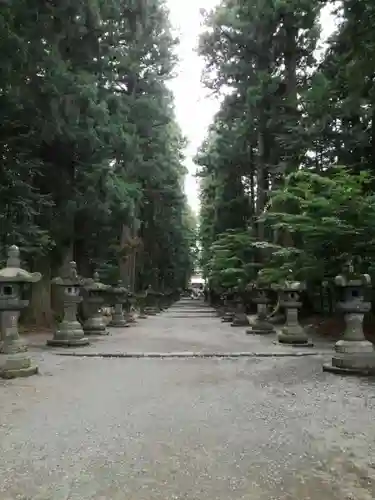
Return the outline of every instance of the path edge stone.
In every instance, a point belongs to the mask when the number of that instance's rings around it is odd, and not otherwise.
[[[329,356],[331,353],[324,351],[305,352],[299,351],[287,353],[265,352],[235,352],[231,353],[225,352],[221,353],[217,352],[204,353],[200,352],[162,352],[158,353],[148,352],[118,353],[92,353],[64,352],[54,352],[53,354],[60,356],[80,357],[103,358],[117,358],[138,359],[142,358],[151,359],[174,358],[176,359],[191,358],[268,358],[295,357],[318,356]]]

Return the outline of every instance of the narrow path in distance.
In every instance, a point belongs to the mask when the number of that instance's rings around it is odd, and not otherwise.
[[[264,336],[246,335],[246,327],[234,328],[227,323],[222,323],[215,310],[201,301],[189,299],[183,299],[162,313],[143,320],[139,320],[137,324],[129,328],[111,329],[111,336],[96,337],[90,346],[69,350],[68,354],[83,355],[132,355],[136,357],[142,354],[161,355],[192,355],[228,355],[232,354],[267,355],[294,355],[298,354],[313,355],[320,353],[330,355],[332,346],[323,342],[317,344],[315,349],[307,348],[297,348],[289,346],[275,344],[276,336]],[[35,336],[29,341],[35,348],[39,345],[44,345],[44,339],[39,336]],[[61,354],[67,354],[66,350],[56,349],[52,351]]]

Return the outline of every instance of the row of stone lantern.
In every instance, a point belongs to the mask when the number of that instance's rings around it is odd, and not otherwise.
[[[154,291],[149,287],[145,293],[135,296],[119,282],[116,286],[106,285],[100,282],[98,273],[94,274],[93,278],[85,279],[78,275],[75,261],[70,263],[64,270],[62,275],[53,279],[52,283],[61,290],[63,306],[63,318],[54,333],[53,338],[47,341],[47,345],[57,347],[73,347],[89,345],[89,335],[108,335],[108,331],[100,308],[106,303],[114,306],[114,313],[108,326],[122,328],[136,322],[130,310],[136,299],[140,301],[140,318],[146,318],[147,309],[156,315],[166,304],[172,302],[178,298],[171,292],[165,295]],[[13,246],[9,249],[6,267],[0,270],[0,313],[1,321],[0,330],[1,334],[0,355],[0,375],[4,378],[11,378],[31,375],[37,373],[38,369],[32,362],[27,352],[27,347],[20,338],[18,331],[18,320],[21,311],[28,306],[28,301],[21,298],[23,290],[27,285],[38,282],[42,277],[40,273],[31,273],[21,268],[19,247]],[[84,300],[86,318],[82,325],[77,319],[78,306]]]
[[[270,291],[276,291],[280,297],[279,304],[286,310],[286,316],[285,325],[282,327],[277,336],[279,342],[284,344],[299,345],[311,345],[305,331],[298,321],[298,312],[302,305],[300,298],[301,293],[306,289],[303,283],[286,281],[282,286],[269,286],[262,282],[260,271],[258,280],[250,287],[253,293],[252,302],[257,306],[257,314],[252,324],[246,333],[259,335],[272,334],[276,333],[274,326],[269,319],[268,308],[272,301],[270,297]],[[239,294],[235,300],[229,301],[228,296],[224,298],[224,310],[219,311],[223,322],[231,322],[231,326],[246,326],[250,325],[248,318],[245,312],[245,305]]]
[[[335,278],[335,285],[340,291],[341,298],[338,304],[338,309],[343,312],[346,326],[342,339],[335,344],[335,353],[330,363],[324,365],[323,370],[338,373],[375,373],[375,346],[364,337],[363,324],[364,315],[371,310],[371,304],[366,298],[366,292],[371,288],[371,277],[366,274],[355,274],[352,266],[348,266],[346,272]],[[279,305],[285,309],[285,323],[277,334],[278,343],[303,346],[312,346],[307,334],[298,319],[298,312],[302,306],[301,295],[306,288],[304,283],[287,281],[281,285],[272,287],[262,282],[261,273],[256,283],[252,285],[254,295],[252,301],[257,307],[257,314],[251,326],[246,332],[247,334],[268,335],[276,332],[268,314],[268,307],[271,302],[270,291],[277,291],[279,298]],[[231,322],[232,326],[245,326],[249,324],[244,308],[244,303],[239,293],[236,306],[228,299],[229,294],[223,297],[223,306],[218,312],[224,322]]]

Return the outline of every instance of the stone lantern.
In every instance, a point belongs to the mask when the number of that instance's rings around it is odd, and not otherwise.
[[[128,327],[129,325],[124,317],[123,306],[128,300],[128,291],[122,284],[121,279],[116,285],[110,288],[108,292],[112,297],[112,304],[114,304],[114,310],[111,321],[108,326],[118,328]]]
[[[77,267],[75,262],[71,261],[63,270],[62,275],[53,279],[52,284],[61,288],[63,295],[63,319],[56,330],[52,339],[47,341],[47,345],[61,347],[72,347],[88,345],[90,341],[84,335],[83,329],[80,323],[77,319],[77,309],[82,299],[80,292],[84,284],[84,280],[77,274]]]
[[[304,329],[300,324],[298,318],[298,312],[302,305],[300,298],[301,294],[306,288],[304,283],[296,281],[295,282],[289,281],[285,281],[281,288],[281,295],[280,306],[285,308],[286,313],[286,321],[280,332],[278,334],[278,341],[283,344],[300,345],[310,345],[308,337]]]
[[[216,313],[218,317],[223,317],[226,311],[225,299],[225,295],[223,291],[221,289],[220,292],[218,294],[218,299],[216,304],[215,305],[216,309]]]
[[[371,287],[371,277],[367,274],[354,274],[351,264],[347,273],[335,277],[335,285],[341,290],[341,299],[338,305],[338,309],[344,313],[346,327],[344,332],[343,339],[338,341],[335,346],[335,353],[330,364],[324,365],[323,370],[338,373],[361,373],[366,374],[375,372],[375,358],[374,347],[372,343],[366,340],[363,331],[363,322],[364,314],[371,310],[371,303],[365,299],[365,292]]]
[[[108,335],[109,331],[107,330],[103,315],[101,311],[101,307],[105,301],[106,295],[111,286],[100,283],[99,275],[96,271],[92,278],[86,279],[82,290],[82,294],[87,317],[83,325],[83,330],[86,335]]]
[[[129,286],[125,288],[127,289],[126,301],[124,304],[124,316],[127,323],[132,324],[137,323],[137,322],[132,311],[132,309],[135,304],[135,297],[133,293],[130,290]]]
[[[235,300],[235,309],[234,316],[233,320],[231,324],[232,327],[242,327],[249,326],[249,321],[246,313],[245,300],[245,291],[240,280],[238,286],[236,287]]]
[[[155,315],[160,311],[158,307],[158,293],[153,289],[151,285],[150,284],[147,288],[146,293],[146,304],[145,313],[148,315]]]
[[[134,295],[139,309],[138,319],[143,319],[147,318],[147,314],[145,313],[146,301],[146,296],[147,296],[146,292],[140,292]]]
[[[271,334],[275,333],[274,326],[267,320],[268,314],[268,306],[271,302],[271,299],[269,297],[269,287],[264,283],[258,281],[252,285],[253,291],[254,289],[255,297],[251,300],[257,305],[257,314],[255,318],[251,324],[251,328],[246,331],[247,334],[259,334],[257,335]]]
[[[228,322],[228,323],[233,321],[235,315],[234,306],[234,300],[233,296],[235,291],[231,288],[227,290],[227,291],[224,295],[224,305],[225,311],[222,317],[222,322]]]
[[[0,304],[1,326],[0,367],[0,377],[9,379],[12,378],[29,376],[38,373],[38,366],[32,362],[28,354],[26,345],[20,338],[18,330],[18,321],[21,310],[28,306],[28,301],[21,298],[23,288],[28,284],[38,282],[41,278],[41,273],[31,273],[21,268],[20,259],[20,252],[18,247],[14,245],[9,248],[6,267],[0,270]]]

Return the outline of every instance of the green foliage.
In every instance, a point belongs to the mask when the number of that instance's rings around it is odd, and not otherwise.
[[[207,29],[200,39],[200,52],[206,62],[204,80],[208,87],[222,96],[221,107],[195,160],[200,165],[201,187],[201,209],[200,232],[203,267],[209,268],[211,246],[224,231],[235,229],[245,231],[249,229],[261,240],[265,238],[264,228],[257,217],[264,210],[270,190],[282,181],[283,176],[297,167],[305,154],[306,139],[302,100],[309,87],[309,82],[304,73],[314,61],[313,55],[319,32],[317,21],[321,4],[305,0],[276,2],[272,0],[252,1],[235,0],[221,2],[218,8],[206,15],[205,22]],[[257,258],[264,258],[263,253],[257,250]]]
[[[321,9],[332,2],[300,0],[222,1],[217,8],[205,16],[206,30],[200,39],[200,52],[206,63],[204,74],[206,85],[221,96],[221,107],[197,155],[201,179],[201,203],[200,224],[201,258],[207,275],[215,268],[218,277],[229,273],[231,284],[235,279],[233,261],[243,267],[255,260],[263,267],[263,278],[270,282],[295,278],[317,283],[340,272],[346,259],[354,257],[360,271],[372,270],[374,227],[375,103],[374,63],[375,35],[373,25],[375,18],[375,4],[369,0],[343,2],[339,9],[340,21],[337,29],[328,42],[328,47],[318,64],[315,51],[319,37],[319,16]],[[239,264],[232,249],[219,258],[213,250],[217,242],[229,229],[253,230],[253,255]]]
[[[182,152],[185,142],[175,120],[172,96],[167,86],[176,62],[175,49],[177,42],[171,34],[168,13],[163,0],[132,1],[128,0],[37,3],[33,0],[14,0],[0,9],[1,38],[0,97],[2,116],[0,127],[1,166],[0,171],[0,259],[9,243],[19,244],[32,267],[38,267],[42,256],[44,266],[54,274],[66,258],[75,258],[80,272],[86,275],[99,265],[105,271],[108,279],[117,279],[124,227],[130,228],[131,237],[142,239],[142,249],[138,252],[136,265],[137,287],[146,286],[149,280],[155,280],[154,286],[176,287],[182,284],[193,267],[195,229],[187,219],[188,205],[182,189],[185,172]]]
[[[228,288],[237,286],[246,283],[255,277],[254,255],[253,246],[254,240],[250,233],[236,230],[231,230],[219,235],[211,250],[211,258],[208,264],[209,268],[209,282],[211,287],[218,288]]]
[[[265,267],[265,272],[274,281],[291,277],[302,280],[314,280],[318,282],[326,278],[332,278],[341,271],[345,262],[353,256],[360,256],[362,269],[368,269],[375,256],[375,196],[371,193],[365,193],[372,179],[364,172],[359,175],[350,173],[346,168],[341,167],[333,170],[328,177],[305,171],[299,171],[288,176],[283,187],[273,193],[269,210],[262,216],[281,240],[286,233],[292,237],[294,246],[270,245],[272,255]]]

